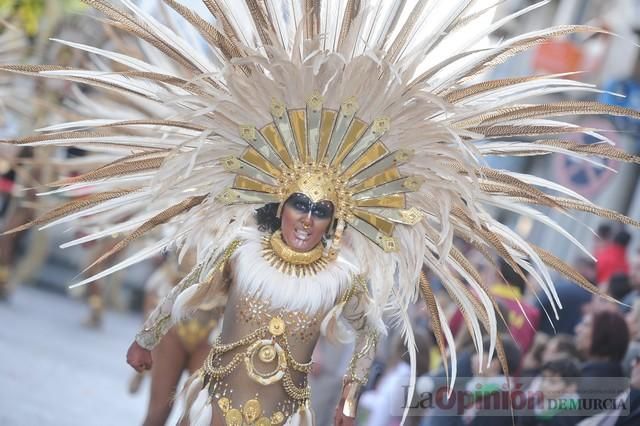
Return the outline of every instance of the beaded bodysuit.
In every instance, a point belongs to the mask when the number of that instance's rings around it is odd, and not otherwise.
[[[223,415],[228,425],[241,425],[244,417],[247,423],[260,425],[281,424],[292,414],[306,407],[310,394],[306,377],[311,368],[311,355],[320,332],[321,315],[311,317],[302,312],[295,312],[272,308],[268,302],[250,298],[231,289],[225,317],[233,321],[224,321],[222,333],[209,355],[202,370],[204,382],[217,405],[214,418]]]
[[[303,308],[295,309],[296,304],[284,299],[259,297],[255,286],[248,286],[245,280],[253,276],[239,273],[247,259],[255,257],[256,241],[244,241],[236,253],[228,253],[218,285],[225,297],[216,296],[224,308],[222,330],[204,365],[187,384],[187,415],[190,423],[199,423],[210,416],[212,425],[313,425],[313,419],[309,407],[310,391],[306,377],[312,367],[311,356],[324,325],[332,322],[331,314],[340,306],[340,320],[350,324],[357,332],[356,351],[350,369],[350,376],[363,381],[375,351],[375,333],[370,332],[365,322],[363,313],[367,290],[363,280],[346,269],[348,286],[325,285],[324,293],[333,293],[333,302],[312,312]],[[167,326],[170,309],[173,303],[170,296],[150,317],[136,340],[143,346],[149,348],[155,345]],[[304,285],[311,283],[292,276],[288,282],[273,280],[271,285],[279,286],[286,292],[287,285],[301,285],[298,298],[304,298]],[[181,285],[183,291],[186,287],[197,283],[197,279],[187,277]],[[253,268],[266,267],[253,262]],[[260,244],[264,250],[264,237]],[[324,286],[320,280],[315,285]],[[274,268],[272,273],[280,273]]]

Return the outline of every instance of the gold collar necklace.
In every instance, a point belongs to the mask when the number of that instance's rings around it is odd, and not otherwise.
[[[262,240],[263,251],[262,252],[263,258],[272,266],[281,272],[298,277],[302,277],[315,275],[326,267],[328,263],[328,259],[323,255],[324,248],[321,243],[308,252],[298,252],[287,246],[282,237],[281,232],[279,229],[270,236],[264,236]]]

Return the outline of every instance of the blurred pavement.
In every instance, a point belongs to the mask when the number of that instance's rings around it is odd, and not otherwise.
[[[85,328],[81,323],[87,317],[88,309],[81,301],[29,287],[19,287],[7,302],[0,302],[0,426],[67,426],[138,425],[142,423],[147,403],[148,379],[144,382],[140,392],[134,396],[128,395],[127,388],[133,371],[125,362],[126,351],[141,322],[141,317],[127,313],[106,312],[102,329],[96,331]]]

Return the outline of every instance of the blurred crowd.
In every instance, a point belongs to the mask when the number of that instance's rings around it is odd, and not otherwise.
[[[627,231],[608,224],[601,224],[593,241],[594,259],[578,257],[573,266],[596,285],[602,295],[595,295],[566,278],[555,277],[555,287],[563,308],[556,317],[548,297],[535,289],[526,274],[516,273],[507,263],[496,261],[496,267],[470,248],[461,247],[479,270],[483,271],[491,293],[495,296],[502,315],[498,325],[504,348],[504,366],[496,353],[488,363],[489,341],[485,342],[482,369],[461,312],[440,288],[438,299],[447,310],[449,323],[457,344],[457,378],[449,400],[441,394],[448,390],[448,381],[425,306],[416,305],[413,312],[419,355],[417,370],[419,377],[414,395],[408,399],[410,368],[402,337],[392,331],[381,349],[366,392],[362,395],[358,424],[370,426],[390,426],[400,424],[405,406],[410,408],[405,424],[424,426],[449,425],[547,425],[551,426],[578,425],[640,425],[640,268],[640,252],[629,253],[627,249],[633,236]],[[349,350],[321,346],[317,354],[316,382],[319,393],[329,395],[328,389],[340,382],[341,376],[336,372],[331,383],[327,371],[348,359]],[[331,413],[332,401],[317,399],[317,413]],[[432,276],[433,288],[439,288],[436,279]],[[530,399],[526,404],[516,399],[524,397]],[[512,401],[512,411],[504,401]]]

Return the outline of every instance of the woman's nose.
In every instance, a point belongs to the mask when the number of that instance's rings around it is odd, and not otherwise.
[[[304,229],[310,229],[313,223],[312,220],[311,212],[310,212],[304,216],[302,220],[302,222]]]

